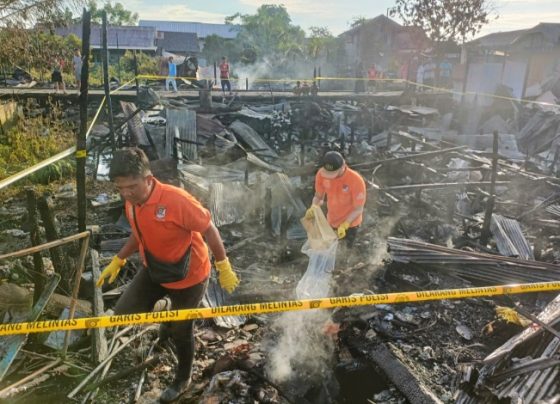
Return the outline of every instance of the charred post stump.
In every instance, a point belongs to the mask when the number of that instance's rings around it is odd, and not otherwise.
[[[211,84],[209,81],[203,88],[199,90],[200,109],[204,111],[211,111],[212,109],[212,91]]]
[[[55,220],[52,211],[52,206],[50,202],[50,198],[46,194],[37,200],[37,206],[45,229],[45,233],[47,241],[54,241],[60,238],[55,224]],[[64,253],[61,247],[54,247],[49,250],[55,271],[61,275],[61,279],[69,279],[70,274],[69,270],[70,266],[65,259]]]
[[[41,244],[39,232],[39,229],[37,213],[37,203],[36,194],[34,189],[29,188],[26,191],[28,214],[28,223],[31,242],[32,246],[36,246]],[[41,252],[33,253],[33,262],[35,271],[33,277],[35,285],[34,292],[33,302],[36,303],[41,295],[45,286],[44,267]]]
[[[80,104],[80,128],[77,136],[76,157],[76,166],[77,170],[76,175],[77,192],[78,224],[79,231],[82,232],[86,230],[86,210],[87,206],[86,195],[86,180],[85,169],[87,152],[86,151],[86,137],[88,122],[88,87],[89,69],[91,13],[84,9],[83,15],[82,38],[82,49],[83,61],[81,75],[81,79],[80,96],[79,100]]]
[[[495,203],[495,186],[497,177],[498,161],[498,153],[499,139],[498,132],[494,130],[493,135],[493,145],[492,168],[491,176],[490,195],[487,202],[484,220],[483,227],[481,234],[480,242],[482,245],[486,245],[490,236],[490,227],[492,216],[493,211]]]
[[[107,15],[104,10],[102,13],[102,47],[103,73],[104,89],[106,100],[106,104],[108,119],[108,123],[110,134],[111,143],[113,154],[116,150],[116,144],[114,127],[113,116],[113,112],[111,99],[111,95],[109,83],[109,77],[108,64],[109,54],[107,40]],[[134,54],[135,60],[136,62],[136,54]],[[85,28],[85,21],[84,23],[84,30]]]

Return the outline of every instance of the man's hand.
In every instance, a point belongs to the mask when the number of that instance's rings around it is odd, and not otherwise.
[[[126,259],[122,259],[115,255],[112,260],[110,264],[103,270],[96,284],[97,287],[101,287],[104,283],[106,278],[109,278],[108,283],[113,283],[118,275],[121,269],[126,263]]]
[[[346,235],[346,233],[349,227],[350,227],[350,223],[348,222],[342,222],[344,223],[340,224],[337,230],[337,234],[339,239],[343,239]]]
[[[228,258],[226,257],[224,260],[215,262],[216,269],[219,274],[219,282],[221,287],[229,293],[232,293],[239,284],[239,280],[232,268]]]

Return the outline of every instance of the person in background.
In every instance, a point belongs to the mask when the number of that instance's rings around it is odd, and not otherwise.
[[[307,82],[304,81],[301,88],[301,94],[304,96],[309,96],[310,92],[310,87]]]
[[[375,81],[377,77],[377,71],[376,67],[374,63],[373,62],[368,70],[368,90],[371,92],[375,92],[376,88],[376,81]]]
[[[73,69],[76,85],[77,90],[80,92],[81,80],[81,73],[83,61],[80,51],[78,48],[74,48],[73,65]]]
[[[169,56],[168,61],[168,74],[166,80],[166,91],[169,91],[169,85],[171,84],[173,88],[173,92],[176,93],[178,92],[177,87],[176,79],[175,78],[177,74],[177,66],[174,62],[172,56]]]
[[[222,90],[224,95],[225,95],[226,89],[227,88],[229,94],[231,95],[230,71],[230,67],[226,57],[222,57],[221,62],[219,66],[220,74],[220,78]]]
[[[301,96],[302,90],[301,83],[298,79],[298,81],[296,81],[296,86],[292,89],[293,93],[297,96]]]
[[[357,235],[358,229],[362,222],[364,206],[366,201],[366,189],[365,182],[361,175],[347,166],[342,155],[335,151],[329,151],[323,156],[322,166],[317,173],[315,179],[315,193],[311,207],[306,211],[305,218],[314,219],[314,206],[321,206],[326,196],[327,202],[327,219],[331,227],[336,231],[338,238],[346,241],[347,247],[351,248]]]
[[[172,310],[197,308],[205,293],[211,268],[209,249],[214,256],[220,286],[230,294],[238,286],[239,281],[229,262],[220,234],[211,219],[210,213],[202,204],[186,191],[177,187],[161,183],[153,176],[146,154],[140,148],[125,148],[115,153],[110,165],[109,175],[125,202],[125,212],[132,229],[130,237],[108,266],[103,270],[96,285],[101,288],[107,278],[110,284],[115,280],[126,261],[134,252],[139,251],[144,267],[138,271],[118,300],[114,309],[115,315],[122,315],[148,312],[152,310],[156,302],[166,296],[170,297]],[[173,381],[160,397],[160,402],[168,403],[177,400],[190,384],[195,350],[193,320],[164,323],[159,333],[168,328],[177,350],[178,363]]]
[[[310,88],[310,92],[311,96],[316,97],[318,95],[319,89],[316,81],[313,81],[311,86]]]
[[[64,67],[64,60],[59,54],[52,62],[53,66],[53,70],[51,76],[51,80],[54,84],[55,94],[60,90],[66,95],[65,85],[62,74]]]

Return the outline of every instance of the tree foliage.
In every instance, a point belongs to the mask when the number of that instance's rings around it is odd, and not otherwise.
[[[89,0],[87,6],[91,13],[93,23],[102,24],[102,13],[104,10],[107,14],[107,20],[109,25],[115,25],[119,26],[126,25],[135,25],[138,21],[138,14],[126,9],[121,2],[112,3],[108,1],[99,9],[96,0]]]
[[[323,55],[328,58],[331,52],[337,48],[337,44],[338,40],[331,33],[326,27],[320,27],[314,26],[309,28],[310,34],[307,40],[307,54],[312,60],[316,60]]]
[[[0,31],[0,60],[5,68],[10,72],[13,67],[18,66],[30,72],[36,78],[47,77],[52,67],[52,63],[55,58],[60,58],[67,61],[67,68],[70,69],[70,62],[73,53],[73,49],[81,47],[81,42],[79,38],[74,35],[70,35],[64,38],[39,29],[29,30],[22,30],[18,28],[5,28]]]
[[[266,4],[259,7],[255,15],[243,15],[238,13],[226,18],[226,23],[232,24],[237,23],[240,30],[235,42],[238,47],[239,58],[251,64],[254,60],[269,57],[274,64],[283,63],[287,59],[304,54],[305,33],[300,27],[292,24],[291,19],[284,5],[274,5]]]
[[[57,13],[63,13],[66,8],[77,8],[84,3],[84,0],[0,0],[0,27],[5,27],[9,26],[28,27],[39,21],[49,21],[49,17]]]
[[[435,42],[450,41],[463,43],[469,38],[477,34],[485,24],[489,22],[492,17],[493,11],[490,0],[396,0],[396,4],[392,10],[392,14],[400,17],[405,24],[419,27],[424,30],[430,39]]]

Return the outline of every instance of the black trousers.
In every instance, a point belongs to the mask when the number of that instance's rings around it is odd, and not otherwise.
[[[120,297],[115,308],[115,315],[140,313],[151,311],[157,301],[167,295],[171,299],[172,310],[197,308],[203,297],[208,283],[208,279],[194,286],[184,289],[167,289],[151,281],[147,269],[142,269],[137,273],[128,287]],[[180,380],[187,380],[191,375],[195,349],[194,342],[194,325],[192,320],[186,321],[170,322],[170,330],[177,349],[178,363],[176,378]]]
[[[359,226],[354,226],[356,227],[351,227],[347,229],[346,234],[346,236],[342,239],[348,248],[352,248],[354,244],[358,232]],[[336,228],[335,231],[336,233]]]

